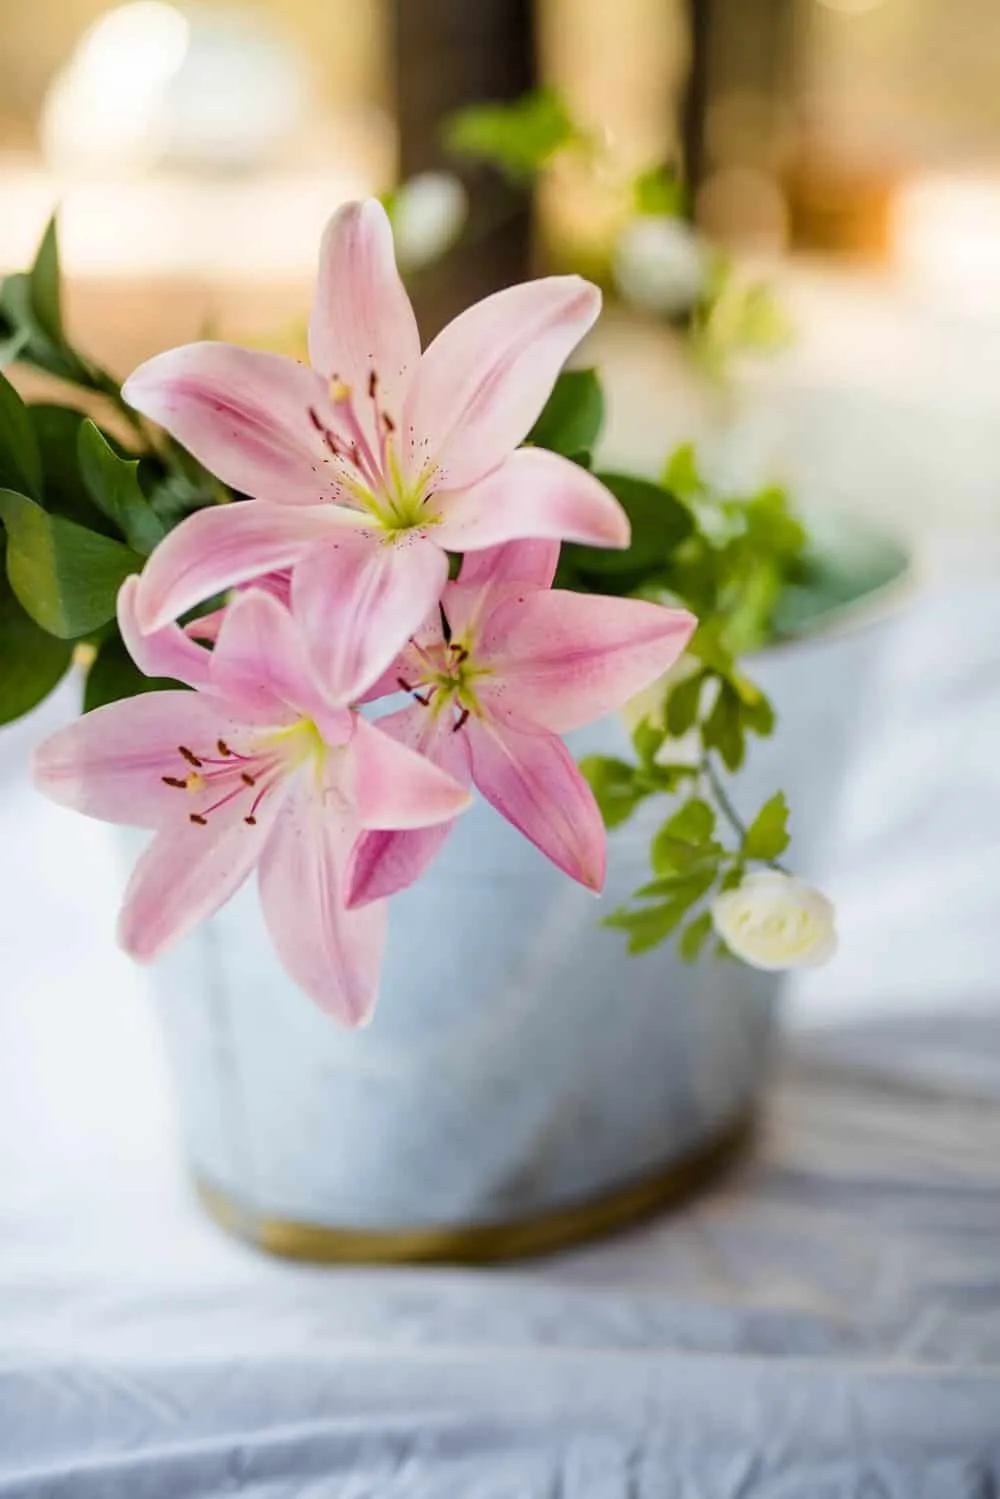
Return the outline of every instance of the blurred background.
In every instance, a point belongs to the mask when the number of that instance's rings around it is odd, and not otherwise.
[[[657,468],[675,441],[700,438],[708,461],[747,480],[778,474],[804,503],[879,515],[908,537],[932,569],[994,565],[1000,452],[992,436],[1000,375],[1000,95],[995,86],[1000,10],[988,0],[581,0],[126,0],[31,0],[6,16],[0,74],[0,272],[27,266],[47,216],[57,203],[74,341],[119,374],[151,351],[207,333],[293,349],[301,336],[320,228],[337,202],[432,171],[460,172],[463,197],[421,199],[414,234],[436,237],[435,215],[468,215],[464,241],[414,283],[427,332],[475,296],[546,266],[583,268],[620,294],[588,355],[603,364],[611,398],[605,458]],[[711,241],[768,281],[790,335],[766,358],[727,360],[725,390],[690,358],[675,305],[692,263],[648,233],[622,257],[623,184],[666,164],[684,171],[684,210]],[[521,183],[447,150],[445,122],[470,103],[516,98],[551,89],[585,145],[560,151]]]

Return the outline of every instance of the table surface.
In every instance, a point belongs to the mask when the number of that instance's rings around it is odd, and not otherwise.
[[[927,594],[899,621],[886,652],[828,866],[818,873],[839,903],[844,953],[836,964],[795,984],[788,998],[788,1032],[755,1151],[725,1182],[690,1208],[598,1246],[500,1271],[316,1269],[271,1262],[217,1232],[194,1208],[177,1161],[158,1043],[138,975],[112,946],[108,916],[118,874],[106,830],[32,798],[21,766],[27,746],[71,709],[65,696],[0,738],[0,907],[6,968],[0,1034],[0,1499],[173,1499],[241,1493],[260,1499],[483,1496],[534,1499],[827,1499],[989,1499],[1000,1491],[1000,910],[995,864],[1000,828],[1000,596],[985,586]]]

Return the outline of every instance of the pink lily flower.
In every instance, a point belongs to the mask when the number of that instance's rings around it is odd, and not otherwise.
[[[446,586],[441,604],[370,694],[407,690],[413,703],[378,722],[383,732],[427,756],[461,782],[474,783],[486,799],[564,872],[596,892],[604,886],[606,832],[593,794],[559,735],[610,713],[663,674],[680,656],[697,623],[691,613],[642,601],[550,590],[560,549],[556,543],[523,541],[465,557],[459,581]],[[420,830],[366,832],[359,840],[347,872],[348,902],[354,908],[413,884],[439,850],[452,824]]]
[[[470,803],[467,790],[438,768],[347,709],[333,706],[318,688],[293,618],[272,595],[249,590],[230,605],[211,653],[174,625],[143,637],[136,623],[137,578],[129,578],[119,596],[119,620],[125,642],[144,673],[184,680],[197,690],[156,691],[98,708],[44,741],[35,754],[35,783],[52,799],[98,819],[156,830],[129,881],[119,922],[119,941],[136,960],[150,960],[216,910],[239,888],[256,865],[264,919],[286,970],[305,992],[343,1023],[355,1026],[368,1018],[375,1001],[387,920],[384,901],[356,913],[345,910],[344,871],[360,830],[426,826],[453,817]]]
[[[135,609],[142,630],[155,630],[207,597],[268,572],[294,566],[293,603],[319,667],[350,703],[390,661],[434,606],[448,575],[447,552],[476,551],[519,537],[557,538],[616,548],[629,545],[629,521],[611,493],[581,467],[542,449],[517,449],[540,413],[564,360],[595,321],[601,304],[598,289],[576,276],[541,279],[498,292],[459,315],[422,353],[415,317],[395,264],[390,224],[379,202],[372,200],[340,208],[325,231],[309,332],[310,367],[284,357],[213,342],[191,344],[157,356],[139,368],[123,386],[128,403],[158,422],[227,484],[253,497],[249,502],[203,510],[186,519],[156,550],[143,573]]]

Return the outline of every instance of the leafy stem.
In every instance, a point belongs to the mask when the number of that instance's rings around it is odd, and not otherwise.
[[[738,838],[741,849],[746,839],[747,828],[730,799],[708,752],[703,752],[698,765],[699,773],[704,777],[713,800]]]
[[[709,795],[739,840],[739,857],[749,854],[775,871],[786,874],[791,872],[775,857],[767,857],[755,850],[762,846],[760,813],[751,828],[742,820],[727,792],[710,755],[706,752],[701,757],[698,767],[699,772],[704,778]],[[769,821],[780,822],[788,815],[780,792],[777,797],[771,799],[762,810]],[[782,826],[781,834],[769,832],[766,836],[777,841],[782,837],[787,838]]]

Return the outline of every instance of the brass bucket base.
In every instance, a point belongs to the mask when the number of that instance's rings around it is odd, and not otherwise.
[[[753,1130],[753,1116],[747,1113],[700,1147],[658,1171],[628,1183],[600,1197],[519,1220],[468,1225],[375,1230],[340,1228],[258,1215],[203,1178],[196,1177],[196,1189],[203,1208],[220,1226],[271,1254],[290,1259],[333,1264],[412,1263],[448,1263],[481,1264],[538,1255],[598,1238],[688,1199],[732,1165],[748,1144]]]

